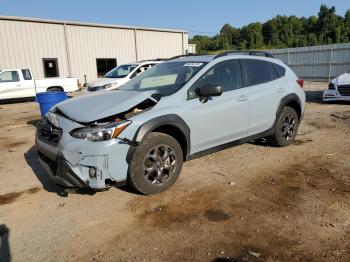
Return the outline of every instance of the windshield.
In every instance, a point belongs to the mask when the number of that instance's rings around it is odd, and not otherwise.
[[[127,65],[122,65],[115,68],[108,72],[103,76],[106,78],[123,78],[125,77],[138,66],[134,64],[125,64]]]
[[[173,94],[184,86],[198,71],[204,67],[208,63],[202,62],[166,62],[157,65],[148,70],[144,73],[139,75],[118,89],[125,91],[141,91],[156,90],[160,95],[165,96]]]

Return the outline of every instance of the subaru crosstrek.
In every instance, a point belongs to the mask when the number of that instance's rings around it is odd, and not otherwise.
[[[153,194],[161,192],[173,185],[180,173],[184,161],[208,154],[235,145],[260,138],[266,138],[275,146],[286,146],[292,143],[297,133],[298,127],[304,113],[305,95],[302,87],[303,81],[298,79],[294,72],[282,62],[263,52],[226,52],[215,56],[184,56],[171,59],[152,68],[128,82],[117,90],[89,94],[67,100],[52,108],[43,121],[37,126],[36,144],[42,166],[57,184],[68,187],[89,187],[95,189],[104,189],[113,184],[128,183],[143,194]]]

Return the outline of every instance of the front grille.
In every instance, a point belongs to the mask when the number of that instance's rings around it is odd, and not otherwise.
[[[38,138],[43,142],[55,147],[57,147],[58,144],[62,134],[62,130],[58,128],[55,127],[47,121],[41,121],[38,125]]]
[[[337,87],[339,93],[343,96],[350,96],[350,85],[341,85]]]

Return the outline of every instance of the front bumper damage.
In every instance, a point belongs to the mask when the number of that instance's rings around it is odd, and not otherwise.
[[[53,182],[64,187],[80,187],[78,188],[89,187],[95,189],[103,189],[109,187],[109,183],[115,183],[122,184],[126,179],[128,166],[126,162],[126,155],[130,146],[117,140],[100,142],[91,142],[74,138],[69,135],[69,131],[80,126],[78,124],[65,118],[60,118],[60,128],[56,128],[46,120],[41,121],[37,127],[35,143],[39,156],[39,162]]]
[[[39,162],[43,168],[50,177],[52,181],[59,185],[66,187],[88,187],[88,184],[77,176],[72,170],[65,160],[61,158],[59,158],[57,162],[51,160],[46,157],[41,153],[39,151]]]

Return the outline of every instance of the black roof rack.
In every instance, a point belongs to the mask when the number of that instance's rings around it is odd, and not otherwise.
[[[190,54],[185,54],[172,57],[166,60],[171,60],[184,57],[199,56],[204,56],[209,54],[196,54],[188,53]]]
[[[274,57],[273,55],[269,53],[264,51],[244,50],[233,50],[231,51],[227,51],[217,54],[214,58],[214,59],[225,56],[232,54],[252,55],[255,56],[263,56],[271,58],[275,58]]]
[[[154,59],[149,59],[141,60],[137,61],[138,63],[152,61],[164,61],[168,59],[166,58],[156,58]]]

